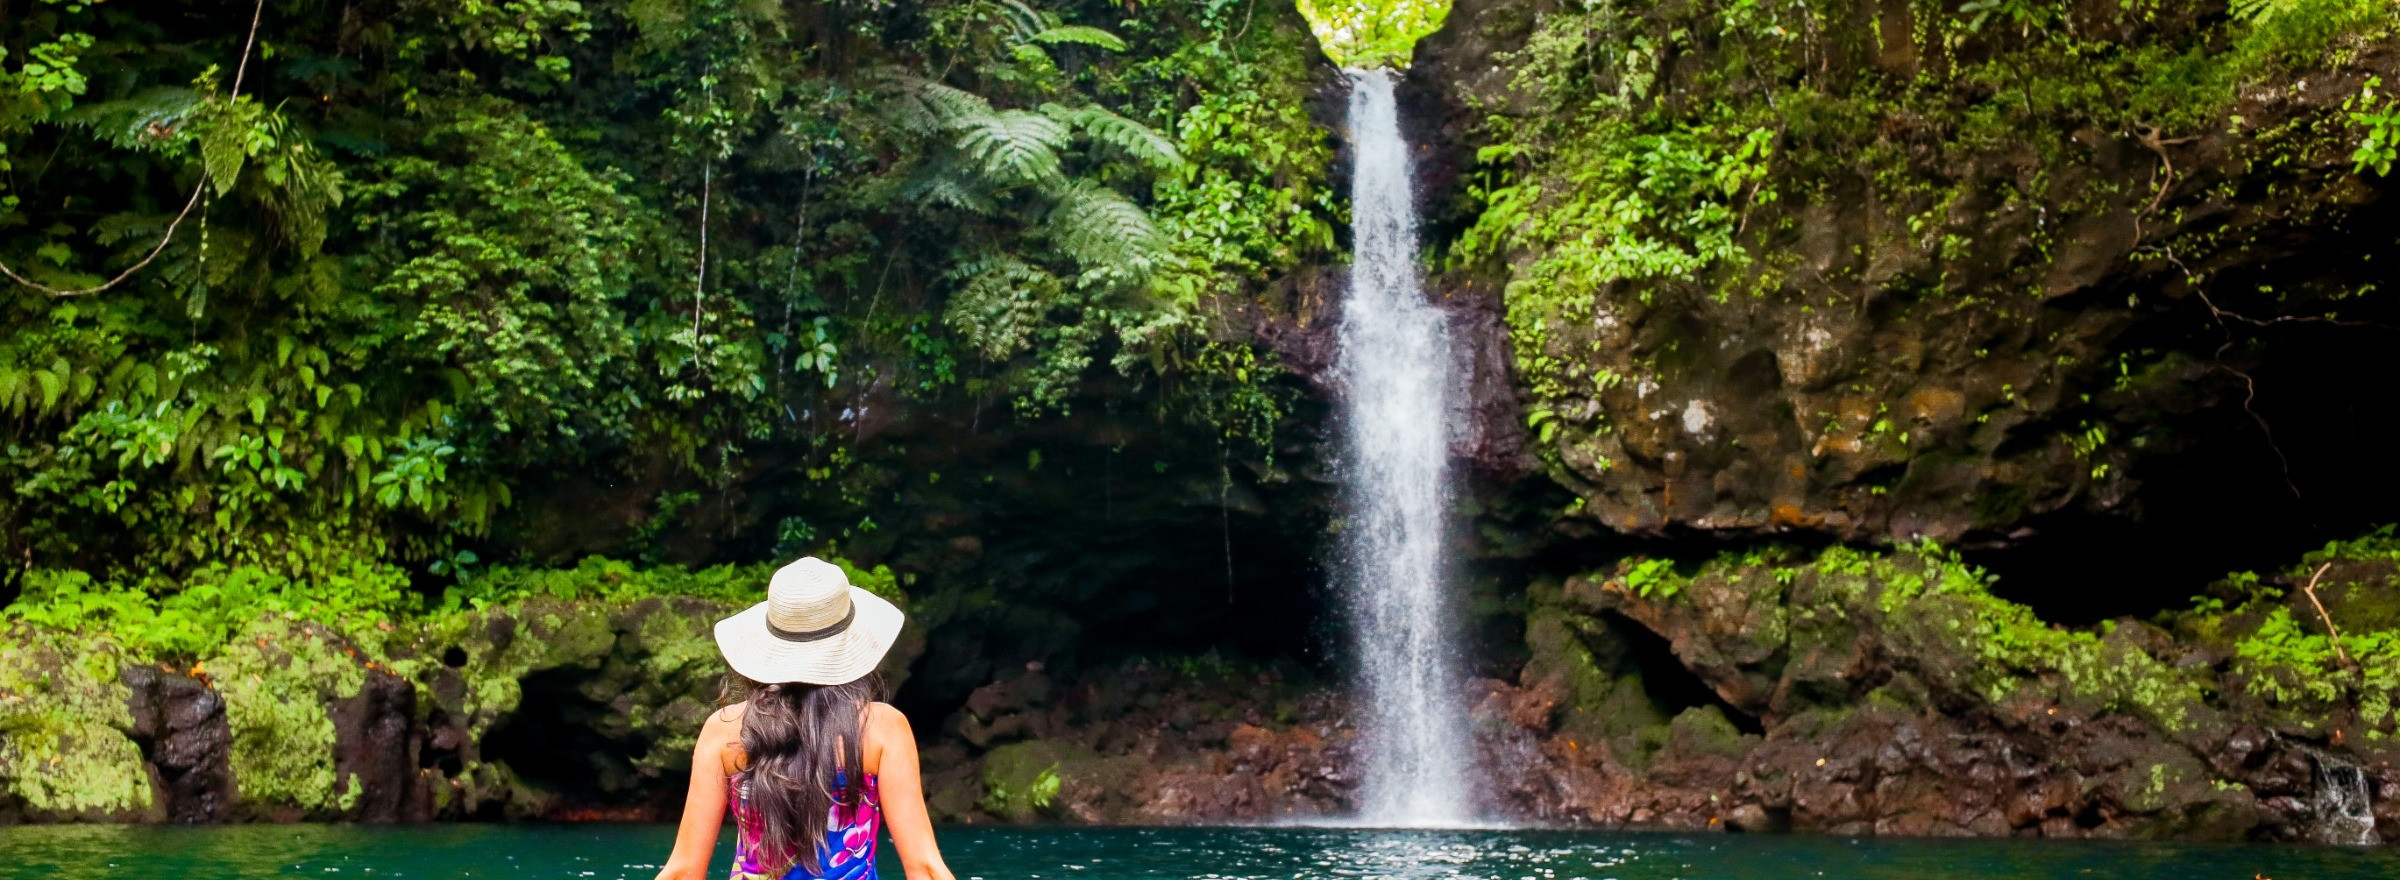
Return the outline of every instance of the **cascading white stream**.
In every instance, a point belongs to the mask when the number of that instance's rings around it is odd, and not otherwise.
[[[1470,787],[1475,763],[1459,700],[1446,562],[1450,376],[1455,368],[1444,316],[1425,299],[1419,274],[1410,159],[1399,129],[1391,74],[1352,70],[1349,126],[1355,158],[1352,186],[1354,262],[1338,331],[1337,368],[1345,391],[1343,577],[1354,617],[1355,651],[1361,673],[1364,739],[1361,822],[1382,826],[1457,826],[1475,819]]]
[[[2373,811],[2371,789],[2363,770],[2355,763],[2326,754],[2312,754],[2314,791],[2311,798],[2311,806],[2316,815],[2313,831],[2319,842],[2340,845],[2368,846],[2380,843]]]

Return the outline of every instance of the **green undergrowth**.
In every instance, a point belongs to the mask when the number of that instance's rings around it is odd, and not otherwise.
[[[21,623],[37,630],[107,635],[137,660],[194,660],[249,637],[243,634],[263,619],[312,622],[362,645],[378,645],[399,625],[431,625],[458,613],[519,604],[530,599],[619,602],[648,598],[683,597],[742,604],[762,599],[774,565],[722,565],[695,570],[673,565],[646,567],[593,556],[570,568],[496,567],[475,571],[434,598],[411,591],[406,573],[390,563],[357,562],[338,575],[303,579],[255,566],[214,566],[179,581],[148,578],[126,581],[104,580],[82,571],[36,570],[26,574],[23,595],[0,611],[0,622]],[[854,585],[894,601],[906,601],[899,579],[887,566],[864,568],[836,558]]]
[[[2394,701],[2400,698],[2400,540],[2388,526],[2360,539],[2333,542],[2305,556],[2301,563],[2275,573],[2235,573],[2199,599],[2195,610],[2178,621],[2178,631],[2233,653],[2232,669],[2243,692],[2298,719],[2325,718],[2335,710],[2352,711],[2371,737],[2395,733]]]
[[[0,789],[41,816],[138,818],[154,807],[150,776],[132,733],[124,669],[146,664],[203,681],[222,695],[230,740],[226,759],[247,814],[271,818],[330,818],[349,814],[363,792],[359,778],[337,775],[334,705],[360,697],[370,675],[389,675],[417,686],[417,718],[450,717],[477,740],[521,704],[525,678],[544,669],[586,669],[589,689],[623,700],[629,742],[648,745],[623,755],[634,777],[654,779],[678,774],[723,668],[709,631],[710,622],[762,596],[774,566],[641,567],[595,557],[569,569],[496,567],[476,572],[437,599],[411,592],[399,571],[365,564],[340,579],[299,580],[254,568],[210,570],[182,584],[111,583],[80,572],[34,571],[23,596],[0,612]],[[461,769],[456,789],[468,814],[494,801],[506,815],[538,815],[542,803],[502,767],[480,763]],[[899,579],[886,567],[863,568],[838,560],[856,586],[905,604]]]
[[[1691,567],[1660,559],[1628,559],[1606,578],[1616,590],[1663,608],[1741,617],[1740,635],[1768,653],[1847,655],[1861,639],[1877,639],[1898,668],[1935,690],[1995,706],[2022,700],[2134,715],[2172,731],[2187,730],[2222,711],[2246,712],[2262,705],[2295,733],[2327,734],[2351,717],[2366,736],[2379,739],[2395,732],[2394,700],[2400,696],[2400,539],[2387,527],[2357,540],[2333,542],[2287,570],[2230,575],[2187,608],[2165,611],[2150,620],[2120,619],[2089,627],[2067,627],[2044,622],[2029,606],[1994,595],[1997,578],[1929,540],[1879,552],[1836,546],[1811,555],[1786,547],[1726,554]],[[1805,679],[1813,672],[1796,666],[1783,674]]]

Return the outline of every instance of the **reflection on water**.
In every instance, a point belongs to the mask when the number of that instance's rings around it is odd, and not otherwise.
[[[1316,880],[1320,878],[1475,878],[1479,880],[1752,880],[1819,877],[1906,880],[2076,878],[2149,878],[2329,880],[2400,877],[2400,852],[2382,849],[2017,841],[1975,841],[1579,832],[1395,831],[1360,829],[951,829],[942,831],[946,854],[962,880]],[[671,843],[672,828],[647,825],[513,826],[451,825],[404,828],[341,826],[254,826],[215,828],[59,827],[0,828],[0,880],[94,877],[211,878],[274,876],[432,878],[484,877],[650,879]],[[892,880],[902,877],[886,853],[881,875]]]

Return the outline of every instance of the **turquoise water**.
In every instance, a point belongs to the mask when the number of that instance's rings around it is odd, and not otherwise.
[[[1983,841],[1577,832],[1451,832],[1302,829],[951,829],[940,832],[946,856],[961,880],[1315,880],[1319,878],[1487,878],[1491,880],[1621,880],[1810,878],[1945,880],[1953,878],[2175,878],[2309,880],[2400,877],[2400,850],[2021,841]],[[392,878],[581,878],[650,880],[672,841],[672,828],[646,825],[509,826],[446,825],[404,828],[340,826],[250,826],[209,828],[43,827],[0,828],[0,880],[96,877],[158,878],[307,877]],[[887,854],[882,876],[901,880]]]

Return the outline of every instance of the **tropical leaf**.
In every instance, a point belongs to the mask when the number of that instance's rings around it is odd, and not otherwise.
[[[1047,222],[1054,244],[1083,269],[1087,278],[1142,280],[1166,263],[1170,256],[1168,243],[1144,210],[1122,194],[1095,181],[1078,179],[1057,188]]]
[[[1062,289],[1059,278],[1012,256],[994,255],[965,263],[952,275],[965,278],[948,303],[943,320],[977,352],[990,360],[1003,361],[1031,347],[1051,305]]]
[[[206,127],[200,134],[200,149],[204,169],[219,196],[230,193],[237,180],[247,156],[243,142],[245,133],[227,125],[219,124]]]
[[[883,117],[902,130],[920,136],[928,136],[969,127],[992,116],[994,110],[984,98],[954,87],[920,77],[898,68],[885,67],[866,73],[867,86],[882,98]]]
[[[910,200],[944,205],[978,214],[989,215],[998,209],[994,199],[967,180],[963,180],[948,167],[934,167],[914,177],[901,187],[901,194]]]
[[[4,365],[0,365],[0,409],[4,409],[13,415],[22,415],[29,379],[28,374]]]
[[[2257,24],[2267,23],[2288,12],[2298,5],[2294,0],[2232,0],[2228,10],[2236,19]]]
[[[62,368],[66,365],[62,361],[51,370],[35,370],[32,375],[39,387],[41,396],[39,405],[34,410],[36,414],[43,414],[55,409],[65,388],[67,375]]]
[[[983,176],[1001,184],[1032,183],[1057,177],[1060,165],[1059,151],[1067,144],[1068,132],[1060,123],[1037,113],[1009,109],[971,122],[959,133],[957,146]]]
[[[302,143],[295,143],[281,156],[269,160],[280,173],[273,175],[275,184],[266,200],[278,231],[284,239],[294,244],[304,256],[315,256],[328,232],[327,212],[342,202],[338,171]]]
[[[127,98],[77,107],[60,117],[63,123],[89,129],[97,137],[120,149],[156,149],[175,142],[187,134],[183,124],[206,104],[203,94],[191,88],[172,87],[149,89]]]
[[[1051,26],[1051,20],[1023,0],[1000,0],[996,5],[1001,9],[1006,26],[1010,29],[1012,42],[1021,43],[1035,39]]]
[[[1160,172],[1180,171],[1186,164],[1174,143],[1155,129],[1096,105],[1063,108],[1053,105],[1044,105],[1044,111],[1079,130],[1092,140],[1108,146],[1133,160]]]
[[[1113,52],[1124,52],[1128,47],[1123,39],[1108,31],[1095,27],[1080,25],[1064,25],[1045,29],[1033,34],[1030,39],[1035,42],[1047,45],[1074,44],[1099,48]]]

